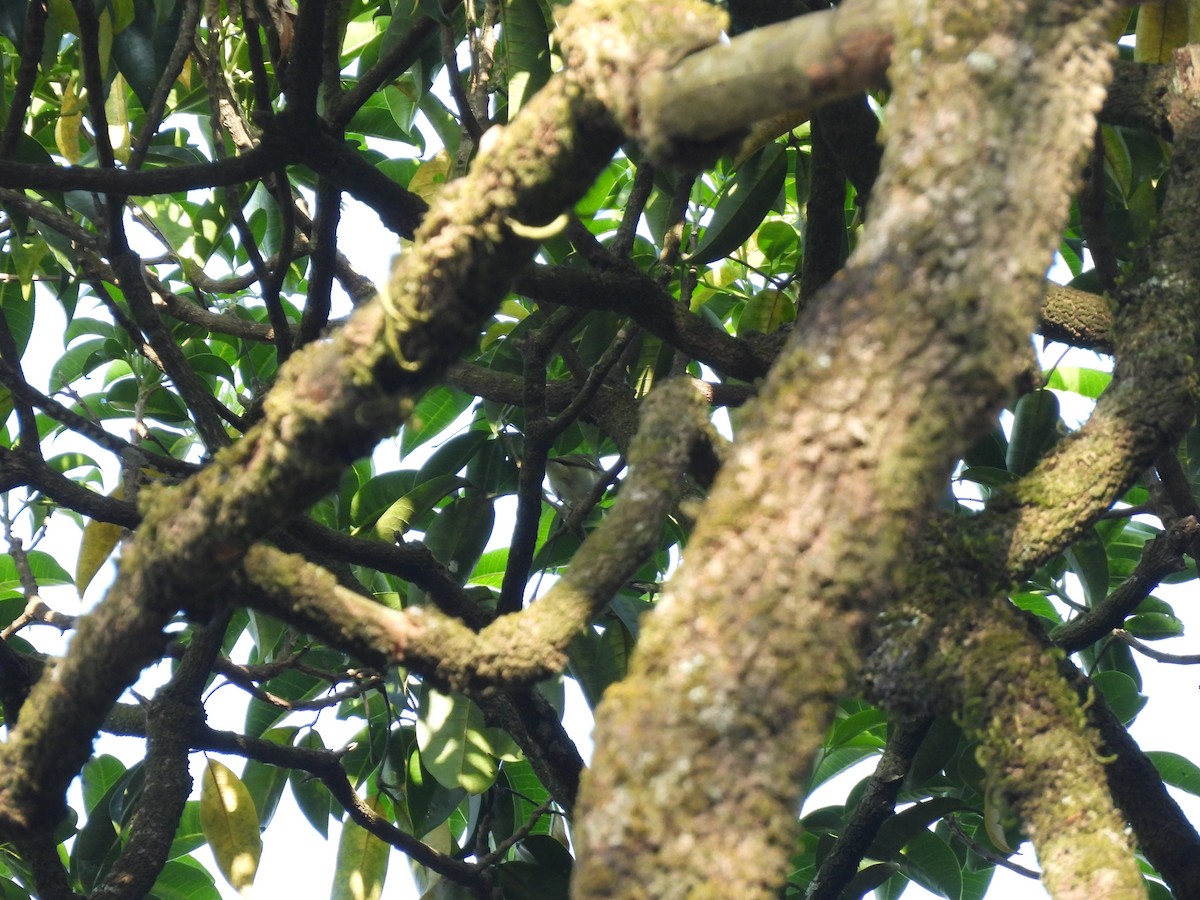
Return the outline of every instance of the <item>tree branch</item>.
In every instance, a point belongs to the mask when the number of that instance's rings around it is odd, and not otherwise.
[[[91,739],[119,695],[164,648],[163,626],[179,607],[195,607],[224,583],[232,569],[254,542],[334,485],[348,461],[362,457],[379,438],[395,430],[413,397],[430,384],[478,333],[479,323],[493,312],[516,272],[528,262],[536,247],[509,225],[548,223],[578,198],[611,156],[622,137],[593,98],[598,80],[610,77],[609,67],[586,55],[589,46],[575,46],[569,67],[535,96],[464,178],[442,191],[438,206],[426,217],[414,249],[403,255],[384,298],[360,307],[332,340],[309,345],[289,359],[264,407],[264,421],[195,477],[177,488],[142,491],[144,521],[124,553],[114,586],[92,613],[84,617],[65,657],[31,692],[26,706],[31,709],[0,750],[0,840],[49,827],[61,817],[65,789],[88,755]],[[545,142],[546,128],[561,138]]]
[[[962,452],[987,428],[1018,376],[1040,304],[1046,256],[1056,244],[1109,72],[1102,11],[1089,0],[972,3],[970,9],[923,6],[919,23],[906,18],[893,56],[886,150],[867,225],[845,270],[817,296],[765,381],[751,421],[741,425],[738,447],[724,464],[664,600],[644,623],[626,681],[610,687],[598,712],[595,759],[583,786],[575,892],[579,897],[683,894],[716,883],[732,897],[776,897],[791,851],[796,807],[836,703],[860,667],[872,614],[904,591],[911,542]],[[754,758],[755,778],[732,781],[717,771],[728,758]],[[965,165],[944,152],[951,142],[987,159],[988,166]],[[1127,855],[1118,865],[1122,886],[1141,882]],[[1022,195],[1034,204],[1017,211],[1010,198],[1017,184],[1038,186]],[[982,248],[996,241],[1007,248],[1002,268]],[[754,863],[740,866],[727,850],[730,829],[739,834],[737,857]],[[759,56],[808,62],[790,43],[784,52]],[[650,732],[656,744],[630,755],[630,743]],[[641,120],[653,120],[657,111],[640,106]],[[1012,46],[1029,48],[1018,64]]]
[[[340,586],[332,576],[298,559],[261,546],[253,548],[244,561],[250,605],[314,634],[376,667],[400,665],[414,669],[445,689],[468,692],[526,686],[564,669],[568,645],[625,583],[658,543],[664,518],[676,504],[693,446],[710,428],[702,400],[686,381],[667,382],[646,400],[643,423],[630,451],[630,471],[621,498],[575,554],[571,566],[545,595],[523,611],[502,616],[477,633],[459,621],[418,606],[395,612]]]

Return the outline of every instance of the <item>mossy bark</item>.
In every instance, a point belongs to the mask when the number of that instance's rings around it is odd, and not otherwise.
[[[0,840],[51,827],[65,812],[65,789],[89,755],[94,735],[118,696],[164,648],[163,626],[179,608],[202,611],[207,603],[220,603],[219,591],[253,543],[335,485],[342,470],[402,422],[413,400],[467,347],[537,247],[523,229],[551,221],[580,196],[619,145],[622,134],[597,96],[609,88],[617,51],[617,63],[670,53],[669,35],[652,34],[655,43],[608,42],[604,52],[593,52],[589,28],[591,9],[572,13],[579,39],[569,47],[570,68],[541,91],[476,161],[467,177],[446,188],[417,233],[415,246],[401,255],[383,296],[359,308],[332,340],[311,344],[289,360],[264,406],[265,420],[235,445],[220,452],[204,471],[178,487],[142,492],[142,524],[123,554],[116,581],[95,611],[82,619],[66,656],[32,689],[19,725],[0,750]]]
[[[1108,53],[1100,49],[1105,11],[1088,2],[976,2],[926,6],[897,29],[884,161],[867,228],[845,272],[819,295],[764,385],[763,394],[714,488],[676,579],[645,626],[627,680],[611,689],[598,713],[596,755],[582,792],[575,897],[774,897],[784,879],[803,787],[835,705],[858,671],[871,617],[900,589],[908,550],[959,454],[987,427],[1023,367],[1043,291],[1042,278],[1059,233],[1108,74]]]
[[[873,699],[900,711],[953,712],[982,741],[995,788],[1022,821],[1043,862],[1047,887],[1056,896],[1137,896],[1141,889],[1124,842],[1124,819],[1111,813],[1114,798],[1131,823],[1146,855],[1180,896],[1195,893],[1196,867],[1177,848],[1196,844],[1157,783],[1160,799],[1148,803],[1147,777],[1158,778],[1092,689],[1080,694],[1079,677],[1049,650],[1046,638],[1001,601],[985,600],[1022,579],[1088,529],[1163,451],[1173,447],[1191,424],[1200,390],[1200,310],[1196,301],[1200,275],[1194,212],[1200,200],[1200,118],[1195,103],[1197,65],[1181,58],[1168,92],[1166,107],[1176,141],[1159,230],[1139,254],[1135,273],[1117,291],[1110,331],[1116,355],[1115,377],[1084,428],[1056,446],[1031,472],[989,502],[987,509],[973,518],[943,516],[930,523],[916,551],[904,602],[887,613],[880,643],[867,670]],[[1081,722],[1083,712],[1107,729],[1104,746]],[[1163,820],[1174,822],[1172,838],[1162,835]],[[1065,629],[1061,636],[1070,640],[1078,629]]]
[[[974,601],[964,610],[961,580],[946,574],[962,571],[959,560],[943,559],[946,565],[938,569],[932,555],[906,589],[913,599],[888,613],[883,642],[867,672],[876,698],[902,714],[951,714],[978,743],[977,759],[987,776],[983,788],[992,818],[1019,823],[1038,851],[1044,885],[1054,898],[1131,898],[1145,896],[1145,888],[1123,822],[1108,791],[1097,737],[1085,721],[1085,704],[1098,701],[1094,695],[1083,702],[1059,671],[1064,654],[1050,646],[1042,630],[1001,597]]]

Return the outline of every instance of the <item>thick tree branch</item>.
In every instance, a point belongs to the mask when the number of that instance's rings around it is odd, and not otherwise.
[[[421,606],[396,612],[341,587],[331,575],[289,556],[261,546],[253,549],[244,560],[246,576],[252,588],[248,602],[378,667],[401,665],[416,670],[447,689],[467,692],[524,686],[563,671],[568,645],[624,585],[658,543],[666,515],[674,508],[682,487],[681,479],[696,444],[710,428],[704,403],[687,381],[667,382],[646,400],[643,423],[630,450],[630,471],[619,501],[575,554],[571,566],[544,596],[522,611],[503,616],[477,632],[461,622]]]
[[[663,36],[616,27],[607,41],[596,41],[591,18],[597,11],[589,4],[568,8],[567,68],[528,103],[463,179],[444,189],[422,226],[414,249],[402,255],[384,296],[361,307],[330,341],[311,344],[292,357],[264,405],[264,421],[197,475],[177,488],[142,491],[144,521],[123,555],[116,582],[100,605],[81,621],[66,657],[30,693],[27,714],[0,751],[0,839],[49,828],[62,815],[64,790],[88,755],[90,742],[117,697],[164,648],[163,626],[178,608],[195,606],[219,588],[254,542],[334,485],[346,463],[364,455],[379,438],[395,429],[412,402],[471,341],[536,248],[520,226],[548,223],[579,197],[617,148],[622,136],[595,98],[599,88],[634,83],[645,71],[629,61],[678,57],[678,47],[695,47],[698,37],[673,19]],[[717,37],[711,10],[700,24],[711,41]],[[626,33],[638,35],[636,46],[626,45]]]
[[[983,673],[989,659],[1004,667],[1013,656],[1028,658],[1026,672],[1033,671],[1034,644],[1018,636],[1023,627],[1013,626],[1011,615],[992,605],[972,618],[980,624],[978,634],[950,633],[962,627],[961,597],[988,596],[1029,575],[1035,567],[1067,546],[1108,509],[1165,448],[1173,447],[1192,420],[1200,385],[1195,361],[1200,350],[1200,313],[1196,301],[1200,270],[1191,237],[1191,222],[1200,192],[1200,174],[1194,163],[1200,150],[1200,119],[1193,104],[1200,50],[1182,50],[1168,102],[1177,143],[1159,229],[1139,260],[1138,275],[1120,290],[1117,301],[1115,378],[1082,430],[1052,450],[1038,466],[971,520],[937,520],[922,542],[912,571],[922,580],[908,588],[920,608],[910,622],[937,621],[920,627],[928,637],[903,636],[909,629],[898,612],[872,662],[872,670],[895,670],[888,662],[907,656],[903,669],[910,672],[914,657],[942,666],[929,647],[979,647],[967,655],[955,654],[941,684],[959,692],[962,680],[1011,682],[1003,672]],[[1200,839],[1190,827],[1176,830],[1168,841],[1157,820],[1179,820],[1162,791],[1154,791],[1155,802],[1133,797],[1109,772],[1113,795],[1132,823],[1146,855],[1177,892],[1185,896],[1196,890],[1196,868],[1181,864],[1177,846],[1200,847]],[[1054,822],[1046,814],[1063,790],[1061,783],[1039,784],[1039,768],[1014,769],[1005,789],[1019,793],[1035,839],[1065,849],[1058,841],[1065,809]],[[1119,757],[1130,748],[1109,726],[1104,733],[1120,764],[1145,772],[1142,761]],[[985,737],[1002,755],[1015,744],[993,725],[979,721]],[[908,685],[906,696],[889,698],[904,707],[932,696],[927,682]],[[993,713],[1024,720],[1026,709],[1016,692]],[[1092,822],[1096,807],[1080,801],[1074,824]],[[983,645],[992,641],[1016,641],[1027,649],[998,652]],[[1057,696],[1058,687],[1044,676],[1046,696]],[[1083,771],[1083,782],[1092,777],[1072,763],[1072,784]],[[1077,480],[1072,473],[1083,470],[1087,476]],[[871,676],[877,686],[889,679]]]
[[[961,593],[942,571],[923,568],[910,587],[913,603],[903,603],[889,613],[888,636],[872,661],[871,683],[892,690],[904,685],[918,706],[888,704],[907,715],[952,714],[980,744],[977,756],[988,777],[982,791],[998,821],[1011,814],[1023,827],[1036,848],[1046,889],[1055,897],[1092,896],[1131,898],[1145,896],[1142,880],[1132,860],[1123,820],[1115,814],[1105,779],[1104,765],[1096,752],[1097,736],[1084,726],[1084,705],[1059,672],[1060,654],[1051,648],[1040,625],[1019,613],[1003,596],[973,602],[970,615],[963,614]]]
[[[188,765],[192,735],[203,726],[204,713],[200,698],[220,650],[231,613],[227,606],[206,626],[197,629],[170,682],[159,691],[146,708],[147,747],[144,770],[145,776],[142,799],[130,824],[126,842],[105,879],[90,896],[96,900],[137,900],[148,895],[164,865],[192,786]]]
[[[1046,338],[1078,347],[1104,353],[1112,353],[1112,308],[1108,301],[1102,296],[1048,282],[1039,331]]]
[[[695,53],[676,66],[647,78],[628,102],[642,122],[637,135],[653,157],[670,157],[680,145],[718,146],[752,123],[784,111],[796,111],[799,121],[818,104],[882,86],[893,39],[892,26],[898,9],[894,0],[849,0],[834,10],[818,12],[741,34],[727,43]]]
[[[1101,742],[1097,749],[1106,759],[1104,770],[1108,787],[1125,817],[1133,824],[1140,848],[1177,897],[1200,896],[1200,839],[1193,824],[1168,791],[1158,771],[1105,702],[1097,698],[1096,687],[1065,660],[1062,666],[1068,680],[1074,685],[1090,724],[1099,734]]]
[[[897,29],[884,163],[864,232],[845,271],[819,294],[775,366],[718,479],[664,600],[644,623],[627,680],[610,688],[598,712],[596,757],[584,781],[576,896],[680,895],[716,883],[730,896],[775,897],[792,847],[795,809],[835,704],[859,666],[871,614],[900,591],[911,540],[947,480],[954,460],[987,427],[1019,374],[1042,294],[1046,258],[1056,244],[1109,71],[1107,50],[1101,48],[1104,12],[1091,2],[979,3],[923,6],[920,19]],[[717,771],[729,758],[754,759],[754,775],[731,780]],[[660,736],[655,746],[630,755],[630,743],[648,732]],[[1018,209],[1011,203],[1014,185],[1035,185]],[[1002,268],[982,249],[999,243],[1007,248]],[[965,146],[982,167],[945,151]],[[1127,857],[1122,877],[1140,879]],[[738,835],[737,852],[729,853],[730,830]]]

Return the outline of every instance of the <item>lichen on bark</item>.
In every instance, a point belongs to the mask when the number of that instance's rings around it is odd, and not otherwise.
[[[865,231],[844,273],[817,297],[773,371],[700,517],[681,571],[644,627],[627,681],[611,689],[598,713],[596,757],[584,783],[575,897],[775,896],[784,876],[803,787],[837,700],[855,677],[872,615],[901,588],[906,551],[950,472],[953,461],[990,422],[1024,364],[1043,289],[1042,282],[1108,76],[1108,54],[1100,48],[1104,12],[1084,2],[977,3],[963,11],[955,5],[923,5],[897,28],[883,167]],[[659,736],[653,746],[631,750],[646,733]],[[1003,265],[984,248],[1005,246]]]

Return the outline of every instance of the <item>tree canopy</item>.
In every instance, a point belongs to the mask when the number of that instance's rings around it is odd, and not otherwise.
[[[1167,657],[1150,643],[1183,632],[1160,584],[1194,582],[1200,550],[1200,376],[1200,49],[1200,3],[1076,0],[725,0],[0,0],[4,122],[0,134],[0,568],[0,898],[209,898],[250,888],[284,790],[319,834],[341,819],[333,898],[376,898],[401,854],[427,898],[897,897],[911,882],[953,900],[984,898],[994,873],[1028,839],[1054,898],[1200,897],[1200,838],[1166,787],[1200,793],[1200,767],[1187,755],[1143,751],[1126,730],[1145,702],[1139,662]],[[564,678],[596,709],[595,752],[588,768],[562,724]],[[841,805],[798,813],[811,790],[866,758],[878,763]],[[350,259],[365,226],[395,242],[390,275],[375,284]],[[77,617],[54,601],[51,587],[87,588],[113,558],[117,573],[99,601]],[[1097,354],[1095,365],[1041,367],[1032,335]],[[210,727],[205,711],[236,689],[249,699],[243,728]],[[93,753],[100,733],[139,738],[140,760]],[[1092,409],[1082,426],[1063,420],[1059,399],[1075,394]],[[62,336],[34,329],[35,311],[54,307],[67,322]],[[341,213],[351,197],[378,218],[348,227]],[[1056,251],[1073,277],[1068,286],[1045,280]],[[158,664],[166,683],[139,694],[141,673]],[[217,873],[192,856],[210,847]]]

